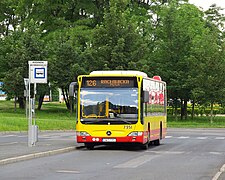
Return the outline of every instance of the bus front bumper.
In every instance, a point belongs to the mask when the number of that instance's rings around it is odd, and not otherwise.
[[[118,137],[101,137],[85,136],[77,136],[77,143],[96,143],[100,144],[109,143],[142,143],[142,144],[146,143],[146,140],[143,139],[145,139],[142,134],[142,136],[134,136]]]

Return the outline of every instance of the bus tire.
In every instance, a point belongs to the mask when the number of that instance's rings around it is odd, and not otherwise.
[[[93,150],[94,148],[94,144],[90,143],[85,143],[85,147],[89,150]]]
[[[146,150],[148,150],[148,146],[149,148],[148,143],[144,143],[146,144],[141,144],[141,149]]]
[[[155,146],[159,146],[160,144],[160,139],[156,139],[158,140],[154,140],[154,144]]]

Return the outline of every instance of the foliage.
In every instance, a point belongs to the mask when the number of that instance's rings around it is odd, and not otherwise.
[[[128,1],[116,0],[112,0],[110,3],[110,7],[108,12],[106,12],[103,20],[102,24],[97,26],[94,32],[93,41],[92,46],[88,48],[91,53],[93,58],[92,65],[89,70],[90,71],[98,69],[140,69],[137,64],[142,61],[147,57],[145,53],[149,51],[148,50],[147,45],[143,37],[139,24],[147,21],[144,19],[139,19],[140,15],[136,15],[131,9],[128,5]],[[147,11],[143,9],[139,8],[140,12],[142,10],[141,15],[146,15]]]
[[[49,79],[52,83],[53,86],[56,86],[62,89],[65,101],[68,109],[70,108],[69,105],[68,91],[69,83],[73,81],[74,81],[74,76],[76,76],[80,73],[82,72],[82,67],[78,64],[82,64],[80,60],[79,49],[74,46],[73,45],[67,38],[64,32],[56,32],[51,40],[52,41],[49,41],[50,45],[49,46],[51,49],[52,56],[49,56]],[[68,36],[69,39],[71,37],[69,36]]]
[[[38,27],[32,20],[28,25],[30,28],[24,32],[21,30],[13,32],[11,36],[6,37],[3,45],[7,50],[4,57],[4,63],[5,68],[3,83],[4,81],[3,89],[9,97],[18,97],[19,99],[20,107],[24,107],[23,103],[24,89],[24,80],[22,80],[28,76],[28,61],[39,61],[45,59],[45,53],[44,42],[40,39],[41,34],[38,31]]]
[[[28,60],[37,61],[47,60],[49,65],[48,72],[49,80],[53,89],[62,88],[67,108],[71,108],[67,93],[70,82],[75,81],[78,74],[86,74],[93,70],[99,70],[130,69],[144,71],[150,76],[159,75],[168,83],[168,98],[174,102],[175,109],[181,108],[181,117],[187,117],[188,112],[187,103],[191,99],[194,108],[196,104],[211,104],[211,115],[213,115],[214,103],[224,103],[225,88],[224,84],[225,70],[224,17],[220,12],[220,8],[213,5],[207,11],[203,12],[187,1],[173,0],[166,1],[156,0],[150,1],[128,0],[66,0],[62,1],[44,0],[1,0],[0,5],[0,80],[4,82],[4,89],[10,97],[16,97],[21,100],[22,108],[24,83],[22,79],[28,76]],[[48,89],[48,85],[39,85],[38,90],[38,98],[42,98]],[[176,103],[179,99],[180,105]]]

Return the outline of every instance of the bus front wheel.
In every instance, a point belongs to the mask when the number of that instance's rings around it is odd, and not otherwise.
[[[148,150],[148,147],[149,143],[144,143],[146,144],[141,144],[141,148],[144,150]]]
[[[90,143],[85,143],[85,147],[89,150],[93,150],[94,148],[94,144]]]

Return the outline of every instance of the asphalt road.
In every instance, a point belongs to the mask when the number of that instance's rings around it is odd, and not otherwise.
[[[103,146],[96,147],[94,150],[88,150],[84,148],[80,148],[70,152],[53,156],[30,160],[1,166],[0,169],[0,179],[6,180],[23,179],[38,179],[45,180],[50,179],[55,180],[59,179],[68,180],[90,180],[88,179],[109,180],[187,180],[225,180],[225,175],[219,170],[223,171],[223,167],[225,163],[225,129],[170,129],[168,131],[167,138],[163,140],[161,146],[150,146],[148,150],[141,150],[137,148],[127,147]]]

